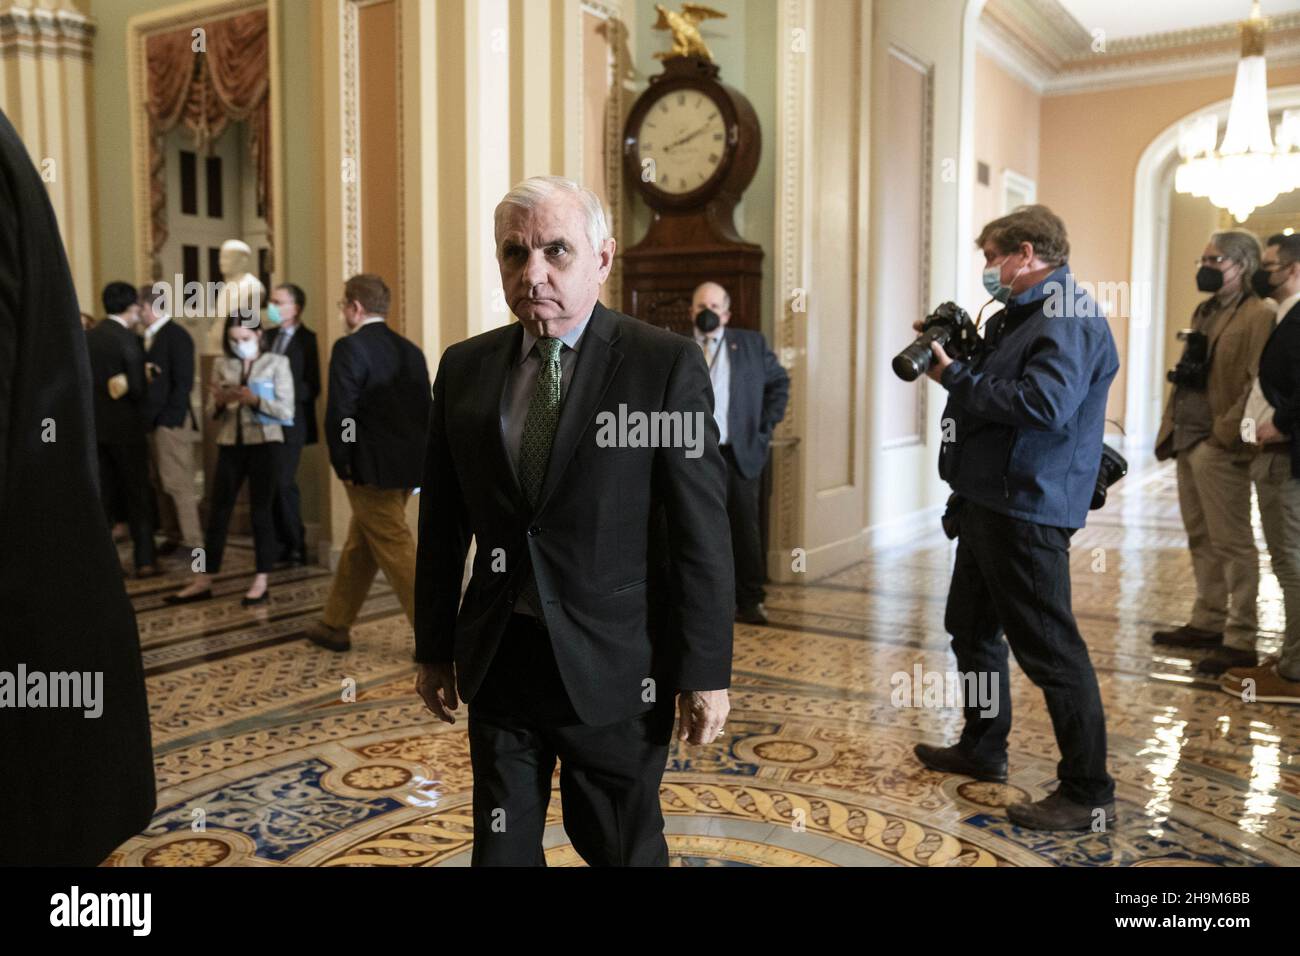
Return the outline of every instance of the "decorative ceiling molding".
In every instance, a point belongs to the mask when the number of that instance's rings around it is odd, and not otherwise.
[[[978,48],[1041,95],[1049,96],[1180,81],[1235,72],[1240,56],[1240,34],[1238,21],[1202,27],[1108,40],[1102,34],[1095,37],[1056,0],[989,0],[979,23]],[[1270,66],[1300,63],[1300,12],[1269,17],[1266,52]]]

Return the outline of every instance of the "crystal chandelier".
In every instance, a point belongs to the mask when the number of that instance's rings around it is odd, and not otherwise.
[[[1264,45],[1266,23],[1261,14],[1259,0],[1254,0],[1250,19],[1242,23],[1242,56],[1238,66],[1225,136],[1217,151],[1218,123],[1216,116],[1203,116],[1182,124],[1179,135],[1179,153],[1183,160],[1176,172],[1175,189],[1179,193],[1208,198],[1215,206],[1229,210],[1238,222],[1244,222],[1254,209],[1270,204],[1277,196],[1300,188],[1300,110],[1286,110],[1278,127],[1275,147],[1269,120]]]

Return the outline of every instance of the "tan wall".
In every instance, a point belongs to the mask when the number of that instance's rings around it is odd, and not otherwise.
[[[975,67],[975,121],[974,128],[975,160],[988,164],[990,172],[989,185],[975,184],[972,199],[972,220],[976,228],[1003,214],[1003,191],[1005,174],[1008,170],[1035,181],[1039,180],[1040,126],[1041,98],[1034,90],[1015,78],[984,53],[978,53]],[[975,249],[972,235],[970,244],[973,282],[970,290],[971,302],[977,306],[987,299],[980,279],[984,264],[983,255]]]
[[[1232,96],[1233,74],[1211,78],[1045,98],[1042,102],[1039,199],[1061,215],[1070,231],[1072,268],[1081,280],[1097,282],[1130,282],[1134,187],[1137,164],[1144,150],[1161,131],[1193,111]],[[1110,392],[1108,418],[1122,420],[1125,410],[1125,375],[1122,369]],[[1270,69],[1269,86],[1300,83],[1300,66]],[[1127,353],[1127,316],[1110,317],[1122,361]]]

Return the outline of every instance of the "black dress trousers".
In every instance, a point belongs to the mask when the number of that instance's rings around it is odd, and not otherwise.
[[[1070,530],[1015,519],[965,500],[961,512],[959,541],[944,620],[960,672],[998,683],[996,714],[983,718],[980,704],[966,700],[964,729],[959,747],[982,764],[1004,760],[1012,717],[1007,647],[1031,681],[1043,692],[1061,755],[1057,773],[1064,796],[1075,802],[1095,806],[1112,801],[1115,784],[1106,769],[1107,748],[1104,712],[1095,673],[1072,611],[1069,560]]]
[[[468,709],[468,728],[473,776],[473,866],[517,866],[546,865],[542,845],[555,765],[558,758],[564,828],[574,848],[589,865],[664,866],[669,862],[659,795],[674,719],[674,701],[671,695],[643,714],[606,726],[587,726],[577,719],[558,671],[547,630],[533,617],[513,615],[483,683]]]
[[[762,548],[760,522],[760,496],[761,476],[750,479],[741,474],[731,445],[722,445],[721,451],[727,466],[727,511],[730,527],[735,575],[736,603],[740,608],[751,608],[765,601],[766,566]]]

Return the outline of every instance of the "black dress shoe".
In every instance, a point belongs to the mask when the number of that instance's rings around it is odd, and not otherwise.
[[[1231,668],[1246,667],[1256,667],[1259,663],[1257,652],[1223,646],[1217,649],[1209,656],[1197,664],[1196,669],[1198,673],[1218,677]]]
[[[242,607],[250,607],[269,604],[269,586],[259,597],[251,598],[244,596],[241,600]]]
[[[735,617],[735,620],[742,623],[758,625],[767,625],[769,621],[762,602],[754,605],[738,607]]]
[[[181,542],[175,539],[167,539],[156,547],[156,551],[159,555],[168,556],[174,553],[179,549]]]
[[[1186,625],[1172,630],[1154,631],[1152,639],[1156,645],[1193,648],[1206,648],[1221,645],[1223,638],[1223,633],[1203,630]]]
[[[982,781],[1005,783],[1009,774],[1006,760],[994,764],[977,764],[956,746],[942,748],[924,744],[916,744],[913,751],[923,765],[938,772],[969,776]]]
[[[167,605],[180,605],[198,602],[211,599],[213,595],[211,588],[189,595],[174,594],[166,595],[163,600]]]
[[[1099,809],[1104,812],[1106,829],[1110,827],[1116,820],[1114,801],[1094,806],[1077,803],[1063,796],[1059,789],[1038,802],[1013,804],[1007,807],[1008,819],[1018,827],[1036,830],[1092,830],[1100,820]]]
[[[350,649],[350,629],[329,627],[320,620],[310,625],[304,633],[308,640],[317,645],[336,652],[344,652]]]

